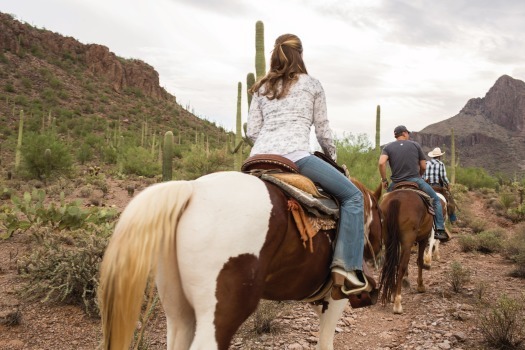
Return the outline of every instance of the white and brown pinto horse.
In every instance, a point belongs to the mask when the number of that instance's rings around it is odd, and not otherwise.
[[[171,350],[187,349],[198,350],[226,350],[238,328],[256,309],[260,299],[277,300],[304,300],[315,294],[329,277],[334,231],[321,231],[313,237],[313,253],[302,245],[296,226],[291,224],[286,197],[279,188],[256,177],[239,172],[221,172],[208,175],[193,181],[173,181],[150,186],[131,201],[122,214],[105,253],[101,268],[99,297],[102,319],[104,349],[127,350],[131,342],[142,304],[144,292],[149,277],[155,274],[157,287],[167,319],[167,348]],[[329,292],[314,308],[320,316],[320,329],[317,349],[332,350],[335,327],[349,299],[333,300]],[[367,190],[364,200],[370,202],[367,224],[373,230],[370,234],[380,237],[380,219],[376,201],[382,192],[380,185],[375,194]]]

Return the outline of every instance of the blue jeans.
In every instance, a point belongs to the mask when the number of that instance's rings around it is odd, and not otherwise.
[[[420,177],[415,178],[410,178],[403,181],[408,181],[417,183],[419,189],[423,191],[430,196],[433,200],[432,202],[435,213],[434,222],[435,222],[436,230],[444,230],[445,228],[443,215],[443,211],[441,203],[441,200],[431,186],[427,183]],[[394,183],[392,182],[387,191],[391,191],[392,187],[393,187]]]
[[[334,196],[340,203],[340,210],[339,231],[336,242],[331,268],[336,267],[340,267],[347,271],[358,270],[362,270],[363,255],[364,249],[364,211],[363,194],[350,180],[332,166],[325,161],[313,155],[301,159],[296,162],[301,174],[306,176],[318,184],[327,192]]]

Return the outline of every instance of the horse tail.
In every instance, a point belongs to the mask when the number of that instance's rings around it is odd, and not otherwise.
[[[150,277],[152,282],[157,269],[158,261],[160,256],[166,257],[175,254],[175,241],[177,224],[192,194],[192,183],[185,181],[171,181],[148,187],[133,199],[124,210],[116,226],[115,231],[106,250],[101,266],[100,281],[98,295],[102,322],[103,336],[103,349],[128,349],[140,314],[145,289]],[[177,261],[169,261],[172,266]]]
[[[400,208],[400,200],[394,199],[389,203],[387,209],[386,207],[387,216],[385,220],[387,224],[386,229],[385,259],[381,273],[380,280],[380,292],[382,289],[381,302],[384,305],[391,300],[392,293],[395,289],[397,281],[397,273],[400,257],[400,238],[399,240],[400,230],[398,220]]]

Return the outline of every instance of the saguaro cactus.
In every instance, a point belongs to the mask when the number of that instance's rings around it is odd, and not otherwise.
[[[456,162],[455,145],[454,130],[455,129],[451,128],[451,152],[450,167],[449,171],[450,179],[451,183],[455,184],[456,168]]]
[[[19,130],[17,143],[15,157],[15,171],[18,171],[20,165],[21,155],[21,149],[22,145],[23,133],[24,117],[23,110],[20,110]]]
[[[253,73],[249,73],[247,74],[246,89],[247,94],[248,110],[249,110],[251,103],[252,98],[252,94],[249,93],[249,91],[255,82],[255,77]]]
[[[255,60],[256,72],[256,76],[257,80],[263,77],[266,73],[266,66],[264,52],[264,25],[262,21],[257,21],[256,24],[256,53]]]
[[[376,112],[376,125],[375,144],[375,150],[378,152],[380,152],[380,105],[377,105]]]
[[[51,169],[51,161],[52,163],[51,156],[51,151],[48,147],[44,152],[44,159],[45,161],[44,172],[46,180],[50,177]]]
[[[164,142],[162,156],[162,181],[172,181],[172,162],[173,158],[174,138],[172,131],[167,131],[164,136]]]
[[[234,171],[240,171],[242,164],[243,159],[242,150],[243,141],[241,133],[241,127],[242,129],[241,120],[241,110],[242,88],[242,83],[238,82],[237,112],[236,117],[236,132],[232,145],[229,141],[228,146],[230,151],[234,156]]]

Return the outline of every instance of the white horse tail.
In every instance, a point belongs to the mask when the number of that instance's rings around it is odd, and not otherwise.
[[[159,256],[175,256],[175,241],[177,224],[193,192],[193,186],[191,182],[183,181],[171,181],[151,186],[143,191],[130,202],[123,212],[116,226],[115,231],[106,250],[101,266],[100,281],[98,293],[103,332],[103,350],[128,350],[130,345],[142,305],[144,292],[149,278],[154,276],[157,271]],[[176,264],[176,260],[169,263]]]

